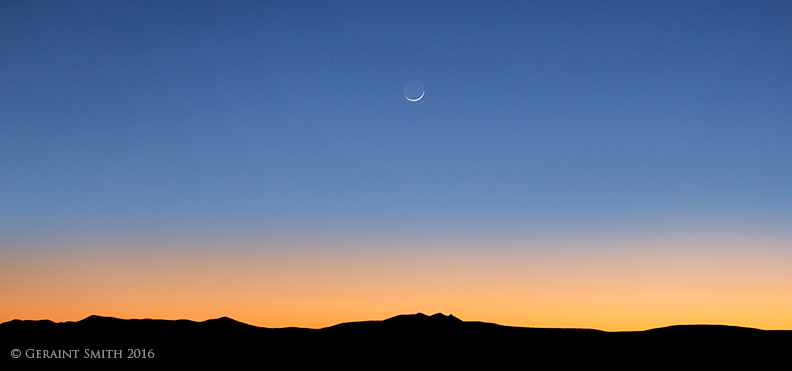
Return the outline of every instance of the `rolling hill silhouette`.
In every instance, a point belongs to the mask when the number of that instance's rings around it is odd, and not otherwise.
[[[664,362],[707,366],[748,362],[753,365],[782,358],[792,346],[792,331],[771,331],[723,325],[679,325],[642,331],[611,332],[589,329],[563,329],[514,327],[482,322],[463,321],[451,315],[419,313],[392,317],[385,320],[342,323],[322,329],[256,327],[225,317],[199,322],[184,320],[122,319],[94,315],[77,322],[56,323],[48,320],[32,321],[14,320],[0,324],[0,340],[2,344],[2,363],[26,368],[38,365],[60,366],[77,364],[107,368],[126,362],[145,367],[200,365],[215,363],[246,365],[250,362],[264,366],[308,367],[335,364],[371,368],[400,364],[413,367],[463,365],[551,365],[556,366],[605,364],[626,367]],[[12,358],[13,349],[19,349],[19,358]]]

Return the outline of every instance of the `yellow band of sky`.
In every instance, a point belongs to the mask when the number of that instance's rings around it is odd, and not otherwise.
[[[437,239],[387,241],[317,238],[222,240],[198,242],[135,242],[43,243],[14,246],[0,251],[0,322],[16,319],[49,319],[55,321],[76,321],[93,314],[123,318],[150,318],[203,320],[225,316],[258,326],[319,328],[349,321],[383,319],[399,314],[420,312],[453,314],[461,319],[531,327],[578,327],[608,330],[639,330],[676,324],[714,323],[770,329],[792,329],[792,240],[783,238],[674,236],[664,237],[535,240]]]

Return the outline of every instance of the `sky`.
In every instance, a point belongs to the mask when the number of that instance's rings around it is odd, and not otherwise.
[[[792,231],[792,3],[785,1],[249,1],[0,1],[0,322],[17,318],[74,321],[95,314],[126,318],[205,319],[227,316],[262,327],[323,327],[346,321],[381,319],[404,313],[451,313],[460,318],[520,326],[635,330],[685,323],[719,323],[753,327],[792,329]],[[418,102],[405,99],[405,84],[415,79],[426,89]]]

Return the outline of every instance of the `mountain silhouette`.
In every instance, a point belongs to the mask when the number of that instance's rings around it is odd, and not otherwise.
[[[417,368],[479,365],[508,367],[513,365],[558,367],[601,364],[626,367],[662,363],[684,367],[693,366],[733,365],[739,361],[751,366],[783,358],[792,345],[792,331],[771,331],[725,325],[678,325],[642,331],[610,332],[591,329],[535,328],[504,326],[492,323],[461,320],[452,315],[416,313],[397,316],[382,320],[343,323],[321,329],[257,327],[225,317],[198,322],[186,320],[122,319],[92,315],[80,321],[57,323],[47,320],[14,320],[0,324],[0,339],[2,350],[0,365],[9,364],[11,369],[36,366],[61,367],[70,364],[104,368],[129,363],[137,367],[161,367],[204,366],[208,364],[245,365],[251,362],[258,365],[297,368],[331,365],[340,365],[358,368],[380,368],[396,365]],[[11,356],[17,348],[19,359]]]

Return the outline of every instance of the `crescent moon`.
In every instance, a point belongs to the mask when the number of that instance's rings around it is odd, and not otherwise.
[[[417,99],[412,99],[406,96],[405,97],[408,101],[415,102],[419,101],[424,96],[425,92],[426,91],[423,91],[420,97],[416,98]]]

